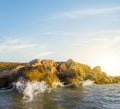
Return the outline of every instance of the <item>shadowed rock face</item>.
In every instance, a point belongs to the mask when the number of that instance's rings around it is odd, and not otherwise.
[[[8,87],[6,88],[11,87],[12,78],[13,74],[8,70],[5,70],[1,72],[0,75],[0,88],[6,87]]]
[[[120,82],[120,77],[115,78],[113,77],[108,77],[104,71],[103,73],[100,67],[101,66],[97,66],[92,69],[91,68],[90,66],[83,64],[78,63],[71,59],[65,62],[56,62],[53,60],[42,60],[37,59],[33,60],[28,63],[23,64],[13,68],[14,69],[9,69],[0,71],[0,88],[5,88],[5,87],[9,88],[12,86],[12,82],[15,82],[19,80],[19,78],[23,78],[29,81],[46,81],[49,87],[52,87],[53,83],[56,82],[61,82],[66,85],[77,86],[79,82],[79,81],[83,80],[87,80],[88,79],[92,80],[96,83],[98,84],[111,83],[116,83]]]

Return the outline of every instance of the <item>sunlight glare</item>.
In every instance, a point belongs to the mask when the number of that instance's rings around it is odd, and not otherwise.
[[[99,64],[103,70],[104,71],[109,75],[117,75],[119,66],[117,57],[115,56],[107,56],[100,58],[99,63]]]

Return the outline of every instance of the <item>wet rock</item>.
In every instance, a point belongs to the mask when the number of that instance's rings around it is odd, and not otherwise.
[[[56,75],[51,73],[51,71],[47,69],[42,65],[41,66],[31,67],[27,67],[19,70],[16,77],[18,81],[20,77],[21,78],[22,78],[26,80],[27,82],[27,80],[30,81],[45,81],[47,83],[48,87],[52,87],[55,82],[59,82],[59,80]]]
[[[10,87],[8,86],[10,86],[12,82],[12,78],[13,74],[8,70],[3,70],[5,71],[0,72],[0,88]]]

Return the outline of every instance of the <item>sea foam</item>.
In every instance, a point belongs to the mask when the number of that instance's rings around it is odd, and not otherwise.
[[[21,93],[23,94],[23,98],[22,99],[26,101],[30,101],[33,100],[34,96],[38,94],[42,93],[46,91],[48,91],[48,89],[47,85],[45,81],[37,82],[39,81],[30,82],[32,81],[26,81],[22,79],[21,79],[15,83],[16,90]]]
[[[83,80],[85,81],[80,81],[79,84],[83,86],[89,86],[94,84],[94,81],[90,80]]]

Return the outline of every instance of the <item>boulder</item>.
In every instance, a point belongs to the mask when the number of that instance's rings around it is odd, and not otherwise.
[[[12,79],[13,75],[9,70],[2,70],[4,71],[0,72],[0,88],[6,88],[11,87],[12,83],[12,81],[13,77]]]
[[[11,72],[15,74],[16,73],[22,68],[27,67],[23,65],[18,65],[18,66],[12,69]]]
[[[20,69],[24,68],[24,66],[22,65],[18,65],[18,66],[10,70],[6,69],[8,70],[4,70],[0,72],[0,88],[7,88],[5,89],[10,88],[12,87],[12,82],[14,81],[15,77],[15,76],[18,72]]]
[[[23,79],[27,81],[27,80],[30,81],[34,81],[32,82],[37,81],[45,81],[47,83],[48,87],[53,87],[53,85],[55,82],[59,82],[59,80],[55,74],[54,73],[52,74],[50,70],[46,69],[43,65],[39,66],[33,67],[28,67],[20,69],[17,73],[15,79],[16,79],[15,82],[20,79],[22,78]]]
[[[37,66],[41,65],[41,60],[40,59],[36,59],[31,61],[30,61],[28,65],[30,65],[34,67]]]
[[[102,72],[101,69],[101,67],[99,66],[95,66],[92,70],[96,72]]]
[[[52,67],[51,69],[51,73],[54,74],[58,73],[57,72],[57,71],[56,67]]]
[[[32,66],[28,63],[24,63],[23,66],[25,67],[29,67]]]
[[[63,72],[67,70],[65,63],[62,63],[59,68],[59,72]]]
[[[55,65],[55,61],[53,60],[42,60],[41,62],[42,64],[45,68],[50,67],[56,66]]]

